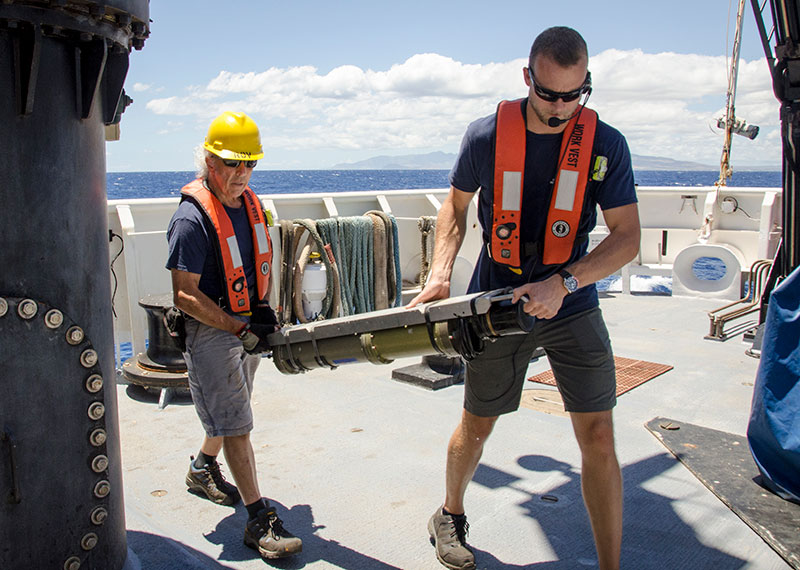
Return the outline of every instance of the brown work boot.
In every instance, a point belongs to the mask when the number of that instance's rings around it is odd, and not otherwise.
[[[213,465],[205,464],[201,469],[197,469],[194,465],[194,457],[192,457],[189,470],[185,480],[188,490],[198,495],[202,494],[210,500],[215,503],[229,506],[238,503],[240,499],[240,495],[236,487],[227,481],[221,473],[219,464],[215,461]]]
[[[275,559],[291,556],[302,551],[302,541],[283,528],[282,522],[277,515],[274,507],[270,506],[259,511],[256,517],[247,522],[244,535],[244,545],[259,551],[262,558],[267,559]]]
[[[465,515],[445,515],[440,507],[431,517],[428,522],[428,530],[431,540],[435,547],[437,558],[441,564],[452,570],[473,570],[475,566],[474,555],[465,542],[469,527]]]

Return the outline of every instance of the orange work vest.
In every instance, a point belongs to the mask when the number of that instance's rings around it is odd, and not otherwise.
[[[493,260],[518,272],[521,264],[520,230],[526,139],[526,125],[522,110],[525,99],[502,101],[498,106],[496,118],[496,135],[491,242],[489,251]],[[563,264],[569,260],[577,232],[584,203],[584,197],[589,177],[597,116],[596,112],[584,107],[566,126],[559,154],[559,165],[547,219],[542,258],[543,264]]]
[[[250,312],[250,298],[240,252],[232,223],[220,200],[205,187],[201,179],[197,179],[181,188],[181,194],[194,200],[199,206],[216,231],[218,255],[222,262],[228,305],[234,313]],[[272,256],[271,240],[267,228],[266,216],[255,193],[247,186],[242,195],[251,228],[255,261],[257,287],[259,300],[265,299],[269,290],[271,272]]]

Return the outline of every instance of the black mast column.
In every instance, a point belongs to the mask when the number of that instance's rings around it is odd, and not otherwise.
[[[1,0],[0,5],[0,568],[117,569],[124,565],[127,554],[115,382],[106,214],[104,125],[113,122],[127,72],[130,48],[141,48],[148,33],[149,0],[71,0],[29,1]]]

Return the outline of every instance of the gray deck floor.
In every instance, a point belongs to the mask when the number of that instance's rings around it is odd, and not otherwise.
[[[391,380],[391,368],[417,363],[414,358],[386,366],[356,365],[283,377],[268,360],[263,361],[255,383],[253,440],[262,493],[277,505],[286,527],[304,540],[304,552],[295,559],[273,563],[278,568],[309,568],[439,570],[426,530],[427,519],[443,499],[445,447],[461,413],[462,385],[433,392]],[[708,328],[707,311],[723,304],[718,301],[618,294],[601,300],[616,355],[673,365],[674,369],[621,396],[615,411],[617,447],[625,482],[625,515],[622,566],[631,569],[781,569],[789,566],[758,536],[668,452],[643,425],[658,415],[736,434],[745,434],[758,361],[746,356],[740,337],[721,343],[702,339]],[[466,497],[470,536],[479,568],[575,569],[596,567],[594,548],[580,493],[580,458],[568,418],[524,408],[499,420]],[[196,453],[203,434],[189,399],[174,399],[164,411],[157,408],[157,397],[120,384],[118,392],[130,566],[134,568],[263,568],[265,563],[241,543],[246,510],[214,505],[186,492],[183,481],[190,455]],[[531,364],[530,375],[548,369],[545,359]]]

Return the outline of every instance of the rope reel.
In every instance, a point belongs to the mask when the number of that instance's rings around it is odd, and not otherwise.
[[[326,290],[322,308],[316,316],[315,321],[400,306],[402,302],[402,284],[400,268],[398,231],[395,217],[383,212],[371,211],[362,216],[331,218],[317,220],[307,219],[284,220],[280,221],[281,257],[281,284],[278,315],[282,324],[308,323],[302,302],[303,284],[309,263],[323,263],[326,276]]]

